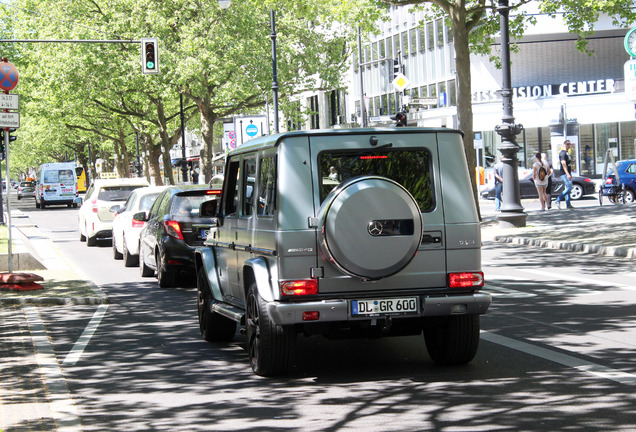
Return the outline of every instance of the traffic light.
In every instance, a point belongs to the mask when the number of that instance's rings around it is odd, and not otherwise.
[[[158,56],[158,38],[141,38],[142,52],[142,72],[145,74],[155,74],[159,73]]]
[[[391,118],[396,121],[396,127],[403,127],[407,126],[407,116],[406,112],[402,111],[399,111],[393,116]]]
[[[394,80],[401,71],[401,68],[398,59],[393,59],[393,71],[392,80]]]
[[[10,134],[16,131],[16,128],[9,128],[9,142],[15,141],[17,138],[17,136]],[[2,132],[2,145],[4,145],[4,134],[7,133],[5,129],[3,129]]]

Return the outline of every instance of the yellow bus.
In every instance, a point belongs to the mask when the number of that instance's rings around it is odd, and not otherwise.
[[[77,178],[77,182],[78,192],[86,192],[87,187],[86,182],[86,174],[84,168],[81,166],[77,166],[75,169]]]

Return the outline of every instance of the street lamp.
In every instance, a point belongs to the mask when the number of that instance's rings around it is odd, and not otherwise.
[[[279,117],[278,113],[279,109],[278,91],[279,87],[278,83],[277,72],[276,37],[275,10],[271,9],[270,12],[271,20],[270,18],[271,32],[270,36],[271,40],[272,70],[273,78],[271,87],[273,94],[274,127],[274,133],[279,133]],[[228,9],[231,3],[231,0],[218,0],[218,4],[221,9]]]
[[[498,0],[498,11],[500,16],[502,78],[502,95],[503,111],[502,124],[495,127],[496,132],[501,136],[501,145],[499,149],[503,156],[503,191],[501,211],[498,217],[500,227],[525,227],[527,216],[520,202],[517,153],[520,149],[516,142],[516,136],[523,131],[523,125],[514,123],[511,82],[511,72],[509,38],[509,0]]]

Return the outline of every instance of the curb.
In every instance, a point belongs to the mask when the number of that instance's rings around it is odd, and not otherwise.
[[[20,305],[33,305],[44,306],[67,305],[90,305],[109,304],[109,301],[107,297],[12,297],[10,298],[0,298],[0,305],[7,305],[11,306]]]
[[[564,250],[575,252],[587,253],[624,258],[636,259],[636,247],[623,247],[625,246],[616,247],[570,242],[565,242],[519,237],[495,236],[494,240],[499,242],[516,244],[544,248]]]

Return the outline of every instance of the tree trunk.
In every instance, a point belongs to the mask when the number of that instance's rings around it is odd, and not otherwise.
[[[201,128],[202,138],[204,143],[200,152],[200,159],[201,173],[207,181],[208,183],[212,177],[212,160],[214,157],[214,138],[213,127],[216,120],[216,116],[209,108],[204,102],[198,101],[197,103],[199,107],[201,122]]]
[[[480,220],[479,200],[478,187],[475,174],[476,162],[474,143],[472,100],[470,58],[468,31],[466,27],[466,16],[464,7],[454,9],[451,15],[452,21],[452,27],[456,60],[457,82],[457,107],[458,127],[464,134],[464,145],[471,181],[473,188],[473,193]]]

